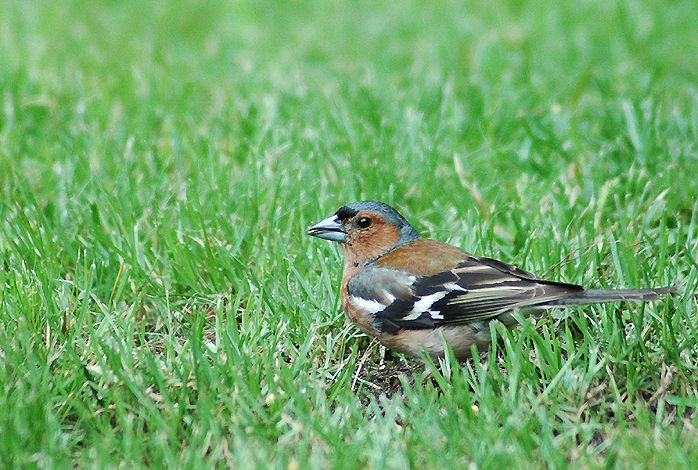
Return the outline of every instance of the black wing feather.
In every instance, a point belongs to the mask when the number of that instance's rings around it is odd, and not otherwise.
[[[580,286],[543,280],[528,272],[494,259],[472,257],[463,261],[453,269],[428,276],[416,277],[401,271],[395,271],[383,268],[372,268],[359,275],[349,284],[350,294],[364,299],[384,302],[385,308],[375,314],[376,322],[383,332],[394,333],[401,329],[423,329],[449,325],[458,325],[495,318],[505,312],[519,308],[540,306],[585,290]],[[375,283],[377,277],[386,282]],[[390,303],[384,300],[392,297]]]

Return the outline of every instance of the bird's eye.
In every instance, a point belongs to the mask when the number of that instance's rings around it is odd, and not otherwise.
[[[362,218],[358,219],[357,224],[360,228],[365,228],[369,227],[372,223],[372,221],[370,218],[366,217],[360,217]]]

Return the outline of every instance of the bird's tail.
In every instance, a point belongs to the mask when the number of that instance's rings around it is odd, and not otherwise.
[[[629,300],[642,301],[653,301],[658,300],[661,296],[675,293],[677,289],[674,285],[668,287],[636,289],[614,289],[610,290],[600,289],[589,289],[574,293],[570,296],[546,302],[544,306],[554,306],[583,305],[604,303],[617,302]]]

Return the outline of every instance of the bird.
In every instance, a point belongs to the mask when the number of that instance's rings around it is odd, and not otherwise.
[[[443,358],[448,347],[459,361],[470,357],[474,346],[481,352],[491,343],[490,323],[497,320],[509,328],[517,326],[516,312],[535,314],[554,307],[595,304],[632,300],[653,301],[676,291],[675,287],[628,289],[588,289],[579,285],[542,279],[513,265],[491,258],[473,255],[453,245],[424,237],[393,207],[380,201],[358,201],[342,206],[332,215],[308,228],[308,235],[339,243],[343,252],[344,266],[340,291],[341,303],[346,316],[360,329],[389,349],[412,356],[423,357],[425,353],[434,359]]]

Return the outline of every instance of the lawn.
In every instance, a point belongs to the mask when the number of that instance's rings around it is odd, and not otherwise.
[[[368,2],[81,1],[0,0],[0,431],[0,465],[6,468],[159,468],[381,468],[698,467],[698,263],[698,9],[693,1],[616,1]],[[679,294],[662,302],[558,309],[511,332],[492,326],[501,340],[475,360],[460,364],[450,358],[430,366],[382,349],[346,321],[337,300],[342,258],[335,245],[306,236],[305,229],[349,201],[375,198],[394,205],[424,234],[554,279],[597,287],[679,286]]]

